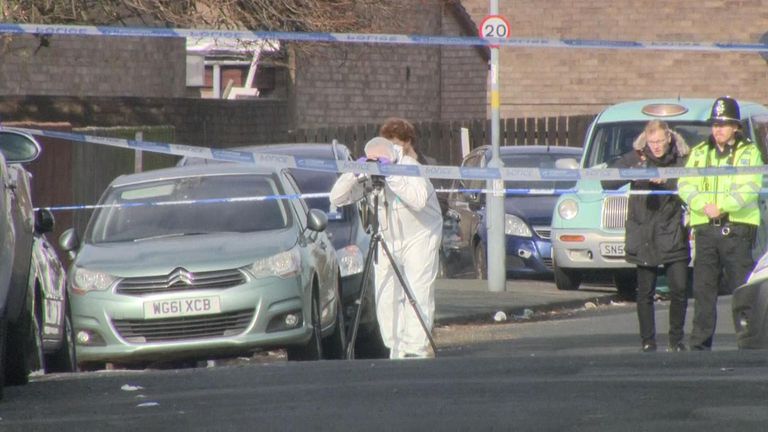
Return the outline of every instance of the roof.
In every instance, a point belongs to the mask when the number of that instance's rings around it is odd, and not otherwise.
[[[461,0],[443,0],[445,5],[454,16],[465,33],[470,36],[477,36],[479,27],[477,23],[476,24],[461,2]],[[490,61],[490,49],[485,46],[476,46],[476,48],[485,61]]]
[[[648,99],[629,101],[616,104],[607,108],[597,117],[596,121],[602,123],[632,121],[648,121],[653,119],[696,122],[707,121],[715,98],[665,98],[661,99]],[[642,113],[643,107],[652,104],[670,104],[681,105],[688,109],[685,113],[673,116],[653,116]],[[768,108],[752,101],[739,101],[740,110],[743,117],[752,115],[757,112],[764,112],[768,115]]]
[[[110,187],[114,187],[160,180],[167,179],[213,175],[229,175],[233,174],[260,175],[271,175],[278,172],[277,168],[263,165],[259,166],[247,164],[212,164],[210,165],[195,165],[180,167],[176,167],[154,170],[133,174],[122,175],[118,177],[111,183]]]

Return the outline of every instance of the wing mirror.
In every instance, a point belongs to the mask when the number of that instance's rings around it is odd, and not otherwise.
[[[74,228],[69,228],[62,233],[59,238],[59,244],[62,250],[66,251],[70,259],[74,259],[76,255],[76,251],[80,245],[80,241]]]
[[[4,129],[0,131],[0,152],[4,157],[7,163],[24,163],[34,161],[39,155],[41,151],[41,145],[31,136],[21,132]]]
[[[36,232],[41,234],[53,231],[55,220],[53,214],[49,209],[42,208],[35,211],[35,224],[34,228]]]
[[[328,218],[325,212],[318,209],[310,209],[307,216],[308,223],[307,221],[308,229],[317,232],[321,232],[325,230],[328,224]]]

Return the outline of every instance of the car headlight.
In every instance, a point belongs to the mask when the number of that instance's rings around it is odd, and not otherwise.
[[[533,233],[525,222],[520,218],[516,216],[508,214],[505,214],[505,235],[513,235],[523,237],[532,237]]]
[[[558,213],[561,218],[568,220],[575,218],[578,213],[579,209],[578,203],[572,199],[564,199],[558,206]]]
[[[103,291],[109,289],[117,280],[117,278],[107,273],[89,270],[83,268],[75,267],[71,277],[72,291],[77,294],[85,294],[91,291]]]
[[[339,261],[341,277],[344,277],[362,272],[364,268],[364,261],[365,259],[362,252],[358,246],[354,245],[349,245],[345,247],[337,250],[337,256]]]
[[[297,248],[260,259],[244,268],[256,278],[275,276],[282,278],[287,278],[299,274],[301,267],[301,257]]]

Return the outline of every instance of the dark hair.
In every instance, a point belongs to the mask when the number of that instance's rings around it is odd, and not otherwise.
[[[380,128],[379,135],[387,139],[396,138],[404,142],[410,141],[415,149],[415,142],[416,136],[415,127],[405,119],[392,117],[387,119]]]

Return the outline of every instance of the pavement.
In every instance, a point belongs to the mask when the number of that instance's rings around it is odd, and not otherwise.
[[[506,289],[502,292],[490,292],[486,281],[473,279],[438,279],[436,283],[435,298],[436,309],[435,316],[435,325],[443,325],[476,322],[493,322],[496,314],[501,311],[510,319],[526,317],[540,313],[569,309],[584,308],[587,303],[598,305],[607,304],[618,298],[614,286],[584,285],[577,291],[562,291],[557,289],[552,281],[511,279],[506,280]]]

